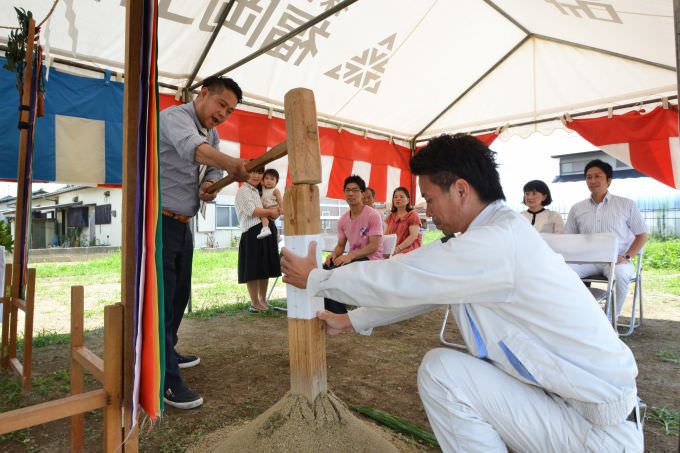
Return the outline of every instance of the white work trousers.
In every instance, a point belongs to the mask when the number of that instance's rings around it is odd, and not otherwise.
[[[448,349],[438,348],[427,353],[419,369],[418,382],[420,396],[437,439],[443,452],[485,453],[506,452],[508,447],[517,453],[582,452],[604,453],[611,452],[643,452],[643,431],[636,422],[628,421],[609,426],[595,426],[560,398],[538,387],[523,383],[485,361],[464,353]]]
[[[615,302],[617,319],[620,314],[627,297],[629,284],[634,271],[634,265],[630,262],[615,265]],[[609,265],[603,264],[572,264],[571,267],[581,278],[597,275],[606,275],[609,271]]]

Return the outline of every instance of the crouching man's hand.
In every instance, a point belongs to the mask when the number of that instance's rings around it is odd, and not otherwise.
[[[348,314],[336,314],[329,311],[318,311],[317,317],[326,322],[326,333],[331,336],[354,331],[351,321]]]

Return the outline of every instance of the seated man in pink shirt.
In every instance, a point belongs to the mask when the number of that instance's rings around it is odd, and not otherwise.
[[[362,196],[366,189],[366,185],[363,179],[357,175],[352,175],[344,180],[344,189],[345,199],[350,209],[342,215],[338,222],[338,241],[336,247],[327,257],[323,268],[330,269],[348,264],[355,261],[359,261],[383,259],[383,251],[382,238],[383,232],[381,216],[376,210],[363,204]],[[325,309],[335,313],[347,313],[345,305],[331,299],[325,298]],[[349,240],[349,252],[344,254],[345,246]]]

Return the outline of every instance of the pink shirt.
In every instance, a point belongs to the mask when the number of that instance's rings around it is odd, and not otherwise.
[[[370,236],[380,236],[378,249],[375,252],[368,256],[369,260],[383,259],[382,228],[382,222],[380,214],[374,209],[365,205],[360,214],[354,218],[350,218],[350,211],[345,212],[340,218],[338,222],[338,237],[339,241],[347,239],[350,251],[361,249],[367,245]]]

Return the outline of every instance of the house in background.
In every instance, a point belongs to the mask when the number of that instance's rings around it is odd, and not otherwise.
[[[120,189],[112,188],[69,185],[52,192],[39,191],[32,193],[31,226],[31,248],[94,246],[121,246],[121,205],[122,201]],[[4,197],[0,202],[0,212],[12,224],[12,232],[14,235],[16,201],[16,197]]]
[[[120,247],[122,243],[122,192],[120,188],[92,187],[77,185],[69,185],[52,192],[40,190],[33,193],[32,206],[31,248],[105,246]],[[223,248],[236,247],[241,234],[234,204],[234,190],[219,194],[215,201],[206,205],[205,218],[199,212],[192,220],[190,225],[194,236],[194,248]],[[348,208],[344,200],[323,199],[321,205],[323,230],[327,232],[335,232],[338,219]],[[0,217],[10,222],[13,235],[16,204],[16,196],[7,196],[0,199]],[[282,221],[278,221],[279,227],[282,231]]]

